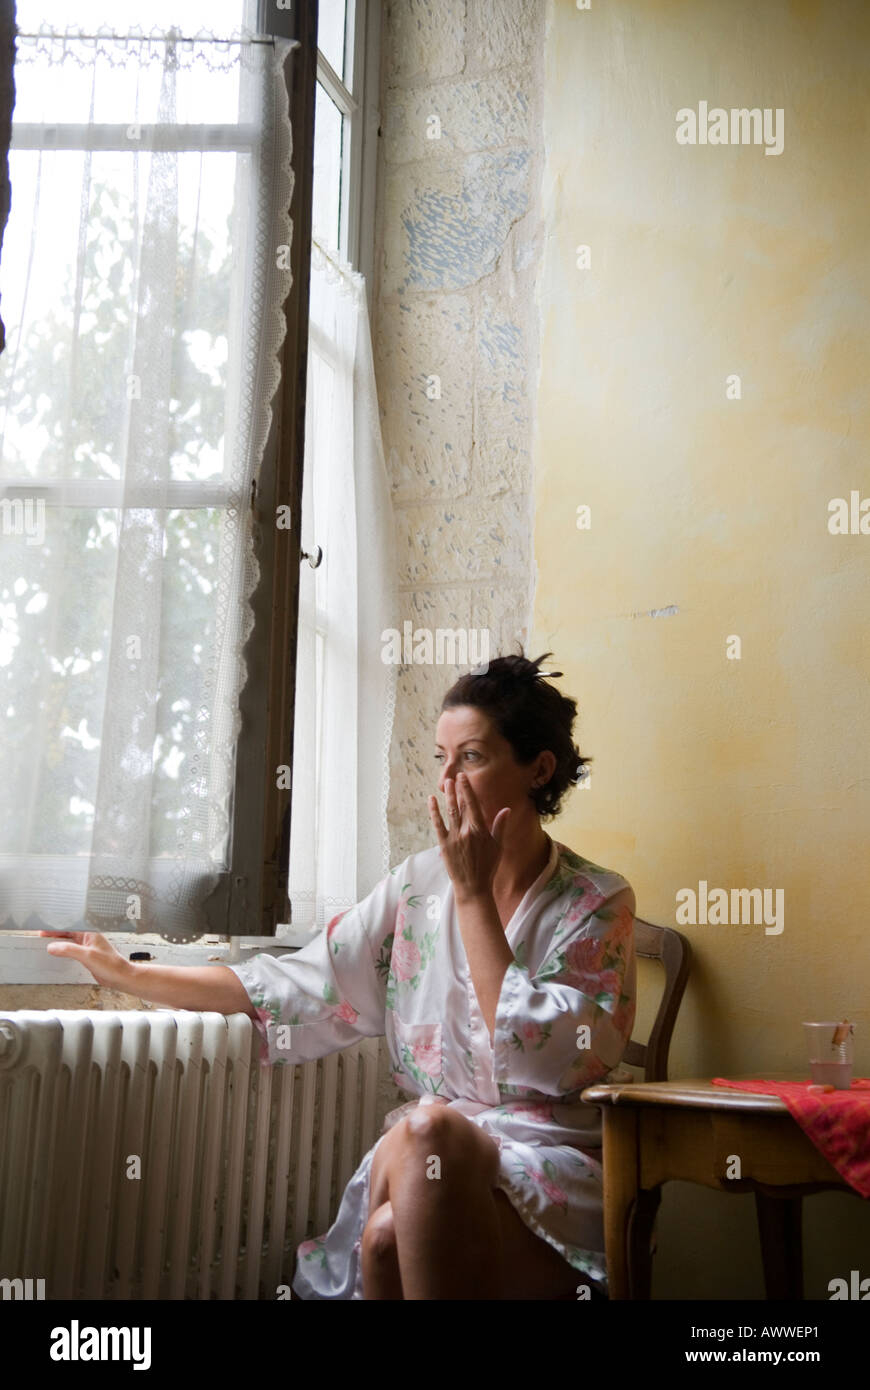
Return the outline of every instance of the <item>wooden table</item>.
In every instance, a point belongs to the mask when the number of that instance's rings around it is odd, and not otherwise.
[[[708,1078],[660,1082],[594,1085],[583,1090],[582,1100],[602,1106],[603,1129],[604,1221],[610,1299],[650,1299],[651,1239],[663,1183],[672,1179],[693,1182],[723,1191],[755,1193],[767,1299],[803,1299],[801,1200],[804,1195],[832,1187],[854,1191],[806,1136],[780,1098],[714,1086]],[[781,1081],[806,1080],[806,1076],[773,1073],[765,1079]]]

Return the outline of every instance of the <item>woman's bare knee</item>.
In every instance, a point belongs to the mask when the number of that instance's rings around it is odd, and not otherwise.
[[[377,1299],[404,1299],[391,1203],[385,1202],[374,1211],[365,1226],[361,1242],[361,1261],[364,1298],[368,1300]]]
[[[364,1256],[379,1262],[392,1262],[396,1257],[396,1236],[391,1202],[387,1201],[379,1206],[368,1219],[363,1232],[362,1245]]]
[[[406,1158],[411,1154],[425,1163],[428,1177],[432,1158],[438,1158],[437,1172],[440,1178],[463,1185],[482,1183],[493,1186],[498,1170],[498,1147],[493,1139],[461,1113],[446,1107],[420,1107],[405,1120]]]

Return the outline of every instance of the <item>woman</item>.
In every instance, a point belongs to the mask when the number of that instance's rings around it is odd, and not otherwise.
[[[397,1085],[415,1099],[393,1112],[345,1190],[336,1221],[327,1233],[299,1246],[293,1290],[301,1299],[584,1298],[606,1287],[603,1232],[600,1111],[580,1101],[580,1092],[619,1064],[635,1016],[634,895],[626,880],[581,858],[546,834],[540,820],[554,816],[585,764],[571,738],[577,705],[545,680],[538,661],[509,656],[457,681],[443,701],[435,738],[447,823],[433,795],[428,807],[439,845],[407,857],[357,906],[339,915],[303,950],[276,959],[264,953],[241,965],[196,969],[127,963],[96,933],[47,948],[82,961],[102,984],[120,986],[156,1003],[192,1009],[250,1013],[261,1035],[264,1059],[277,1063],[306,1061],[345,1047],[361,1036],[386,1036]]]

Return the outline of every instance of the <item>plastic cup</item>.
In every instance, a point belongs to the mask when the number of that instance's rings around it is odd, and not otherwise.
[[[849,1089],[852,1081],[854,1024],[847,1024],[848,1031],[844,1040],[838,1043],[834,1042],[835,1031],[842,1026],[837,1021],[827,1022],[807,1022],[803,1023],[808,1049],[812,1084],[831,1085],[836,1089]]]

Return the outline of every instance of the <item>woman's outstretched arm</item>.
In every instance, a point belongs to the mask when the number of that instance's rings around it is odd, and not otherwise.
[[[158,963],[134,962],[123,957],[102,933],[39,933],[52,938],[47,950],[49,954],[74,959],[90,971],[98,985],[121,990],[160,1005],[198,1011],[212,1011],[227,1015],[242,1012],[255,1019],[256,1014],[247,991],[235,972],[223,965],[195,967],[162,965]]]

